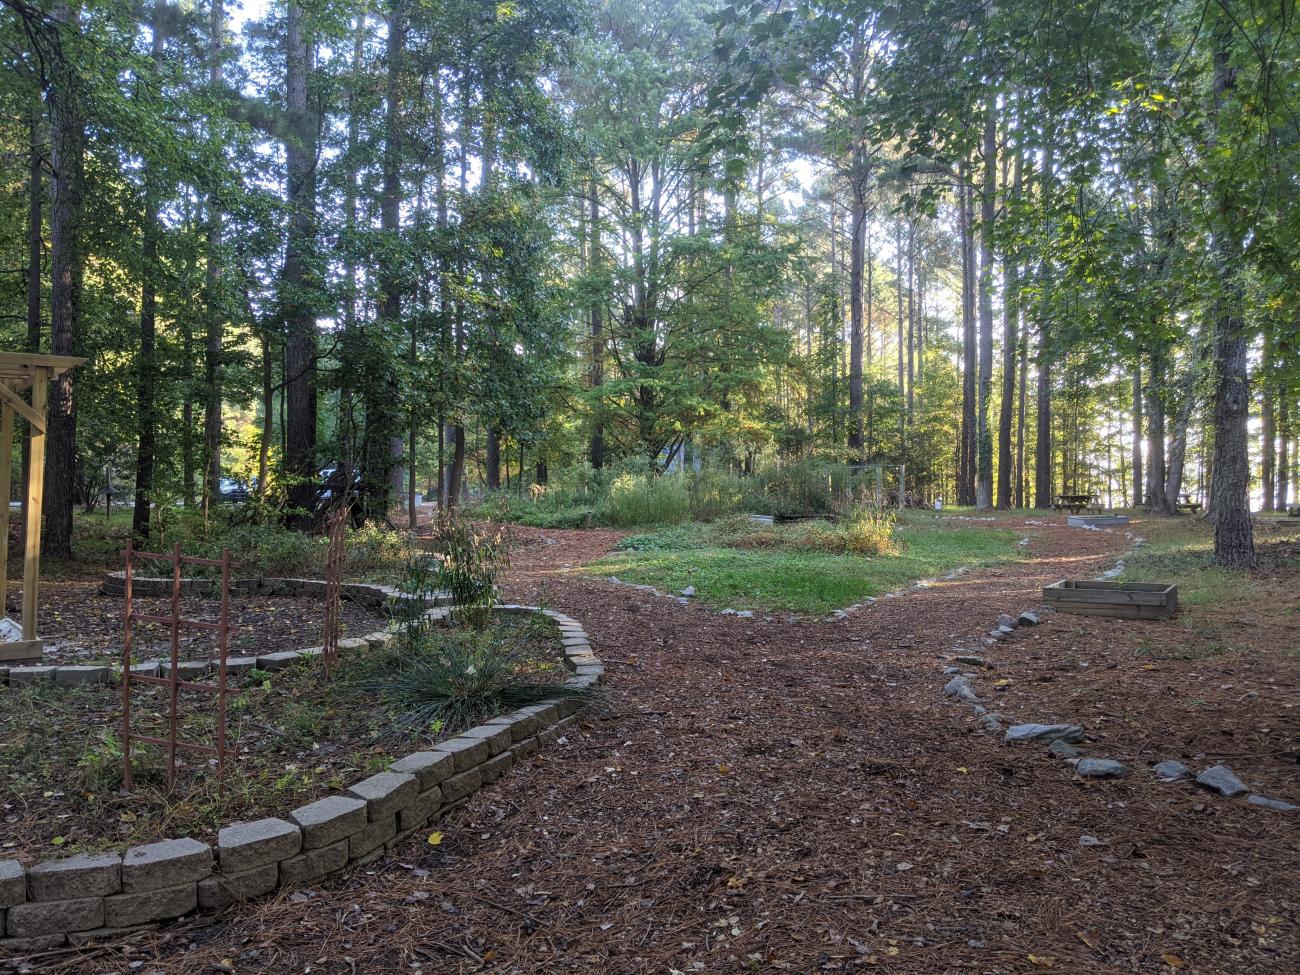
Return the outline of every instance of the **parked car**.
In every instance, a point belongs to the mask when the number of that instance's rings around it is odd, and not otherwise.
[[[218,483],[218,489],[215,499],[218,503],[240,504],[248,502],[251,497],[250,487],[239,479],[228,477],[221,477]]]

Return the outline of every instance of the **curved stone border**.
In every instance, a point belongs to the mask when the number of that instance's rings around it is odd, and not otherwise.
[[[425,750],[416,751],[392,763],[387,770],[354,783],[341,794],[329,796],[292,810],[287,816],[229,825],[219,831],[216,848],[191,838],[171,839],[129,848],[125,854],[96,854],[44,861],[26,869],[18,860],[0,860],[0,941],[0,954],[35,953],[112,937],[201,909],[213,909],[275,890],[310,883],[350,866],[365,866],[461,804],[484,785],[498,780],[516,763],[557,739],[576,720],[585,702],[577,697],[555,698],[500,716]],[[580,623],[560,612],[517,605],[501,605],[499,613],[539,613],[557,624],[571,676],[564,683],[571,688],[589,688],[604,681],[604,669]],[[430,622],[448,623],[452,611],[435,607],[424,614]]]
[[[64,686],[117,682],[121,667],[106,663],[71,665],[0,665],[0,685],[23,686],[47,679]],[[423,606],[439,609],[446,615],[452,598],[441,591],[421,598],[390,586],[364,583],[344,583],[341,588],[344,595],[368,607],[380,609],[398,603],[420,600]],[[324,595],[326,583],[322,580],[278,578],[236,580],[231,590],[244,594],[303,597]],[[269,671],[279,670],[302,656],[319,656],[323,649],[318,646],[251,656],[232,656],[227,659],[227,672],[237,674],[256,668]],[[383,629],[338,641],[339,650],[354,649],[366,644],[381,644],[390,640],[400,625],[391,625]],[[133,589],[146,596],[170,595],[171,579],[156,577],[133,577]],[[178,667],[181,677],[191,680],[218,668],[219,658],[182,661]],[[170,660],[156,659],[133,665],[133,672],[151,676],[169,676]],[[124,596],[124,572],[107,572],[101,591],[107,595]],[[216,580],[189,578],[182,580],[182,591],[192,595],[211,592]]]

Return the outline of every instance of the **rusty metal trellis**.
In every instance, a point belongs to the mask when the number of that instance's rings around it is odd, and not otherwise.
[[[337,661],[337,650],[340,626],[342,564],[344,535],[347,513],[346,507],[341,507],[327,520],[327,530],[329,539],[325,586],[326,605],[322,657],[326,674],[331,673]]]
[[[177,750],[187,750],[217,757],[218,788],[223,787],[225,759],[234,752],[226,747],[226,714],[229,617],[231,570],[240,566],[225,549],[220,560],[183,556],[178,542],[170,555],[135,550],[133,541],[128,539],[125,555],[125,580],[124,640],[122,662],[123,728],[122,737],[124,786],[132,789],[131,750],[133,742],[152,744],[165,748],[168,758],[167,789],[170,793],[175,787]],[[180,614],[181,565],[221,566],[221,608],[218,622],[182,618]],[[134,563],[137,559],[171,562],[172,571],[170,615],[157,616],[134,612],[132,584]],[[183,680],[179,676],[179,636],[182,628],[217,632],[219,648],[218,682],[214,684]],[[133,672],[131,661],[134,627],[137,622],[149,622],[168,626],[170,630],[170,666],[167,678]],[[180,694],[182,690],[216,693],[218,705],[215,746],[179,740]],[[168,736],[164,738],[131,734],[131,688],[133,683],[168,688]]]

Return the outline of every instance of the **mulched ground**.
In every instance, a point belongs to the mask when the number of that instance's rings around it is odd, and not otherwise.
[[[1124,781],[1084,782],[1037,748],[1012,747],[976,730],[969,710],[943,700],[940,656],[959,643],[973,647],[1001,612],[1032,605],[1045,581],[1093,575],[1124,551],[1124,536],[1052,526],[1033,526],[1025,563],[977,573],[877,604],[842,621],[788,623],[726,617],[564,571],[609,549],[616,533],[515,530],[525,540],[509,578],[511,596],[558,606],[584,623],[611,672],[607,709],[443,821],[441,846],[413,843],[367,870],[77,956],[62,953],[31,960],[47,970],[77,972],[567,973],[814,972],[1293,972],[1300,966],[1296,921],[1300,868],[1295,818],[1153,779],[1140,767]],[[1226,762],[1279,798],[1297,800],[1294,701],[1296,662],[1284,647],[1256,671],[1232,656],[1203,660],[1134,658],[1134,641],[1173,641],[1174,623],[1107,623],[1058,615],[986,651],[999,668],[977,684],[1010,678],[998,706],[1016,720],[1072,719],[1090,729],[1089,752],[1142,764],[1159,756]],[[1203,714],[1171,706],[1195,684],[1217,710]]]
[[[123,597],[102,595],[96,581],[57,581],[43,584],[40,590],[40,633],[46,641],[46,663],[77,664],[120,660],[123,635]],[[254,655],[321,645],[323,640],[324,606],[323,599],[237,595],[231,596],[230,621],[235,628],[229,637],[230,655]],[[344,636],[367,634],[388,624],[388,616],[346,599],[341,602],[341,631]],[[133,656],[139,659],[163,658],[170,655],[169,628],[144,622],[136,627]],[[180,659],[216,657],[216,637],[210,632],[194,631],[181,633]],[[220,599],[183,595],[180,614],[187,618],[216,621],[220,613]],[[136,598],[137,613],[170,616],[169,598]]]

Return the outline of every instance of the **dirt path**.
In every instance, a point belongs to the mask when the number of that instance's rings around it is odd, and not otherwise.
[[[939,655],[988,631],[999,612],[1027,607],[1045,580],[1094,574],[1123,550],[1123,536],[1035,527],[1027,561],[881,602],[843,622],[794,624],[731,618],[566,572],[613,544],[613,533],[524,532],[508,585],[511,597],[554,605],[582,620],[611,672],[605,711],[443,821],[441,846],[413,842],[394,857],[319,887],[174,927],[63,965],[70,971],[194,972],[365,972],[633,973],[874,971],[895,972],[1280,972],[1297,970],[1296,819],[1151,780],[1142,761],[1171,744],[1122,722],[1125,630],[1056,617],[987,651],[1012,678],[1004,711],[1017,720],[1070,719],[1089,727],[1090,753],[1125,758],[1138,767],[1128,780],[1086,783],[1036,748],[1015,748],[977,730],[970,710],[942,700]],[[1295,760],[1267,750],[1296,727],[1282,694],[1253,761],[1281,798],[1295,798]],[[1114,699],[1102,704],[1063,693],[1080,656],[1089,657],[1089,680],[1109,671]],[[1084,834],[1104,845],[1080,846]]]

